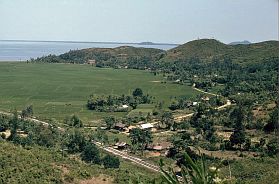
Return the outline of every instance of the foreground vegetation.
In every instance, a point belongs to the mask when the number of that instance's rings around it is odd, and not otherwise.
[[[17,118],[16,113],[13,117],[5,116],[0,116],[0,122],[1,132],[0,143],[1,147],[0,154],[1,161],[0,170],[0,183],[78,183],[86,179],[93,179],[98,177],[104,175],[103,180],[108,179],[117,183],[124,183],[137,181],[139,177],[143,181],[151,181],[153,178],[147,175],[148,172],[141,168],[133,168],[132,170],[137,172],[137,174],[131,172],[131,165],[122,160],[120,165],[119,158],[106,154],[100,150],[89,141],[92,139],[98,139],[98,133],[94,132],[88,132],[77,129],[60,129],[54,126],[38,124],[27,120]],[[159,176],[156,175],[159,182]]]

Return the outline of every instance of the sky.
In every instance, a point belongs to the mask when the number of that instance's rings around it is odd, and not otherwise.
[[[164,43],[182,43],[200,38],[214,38],[225,43],[236,41],[248,40],[252,42],[258,42],[268,40],[278,40],[278,0],[0,0],[0,40],[49,40],[72,41],[137,42],[150,41]]]

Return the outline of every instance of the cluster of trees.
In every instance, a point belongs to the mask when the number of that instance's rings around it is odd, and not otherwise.
[[[219,91],[222,95],[230,98],[235,95],[241,93],[245,94],[254,93],[254,101],[263,102],[267,100],[273,100],[276,96],[276,86],[278,85],[277,76],[278,72],[277,69],[278,57],[268,57],[258,62],[249,62],[245,61],[244,63],[233,61],[228,56],[223,58],[214,58],[207,62],[204,61],[198,58],[190,58],[183,60],[179,60],[171,62],[154,62],[150,70],[161,72],[168,76],[168,79],[173,80],[179,79],[181,83],[193,85],[194,83],[199,88],[206,90],[217,84],[225,85],[225,88]]]
[[[217,111],[207,104],[201,103],[196,107],[194,115],[191,117],[190,122],[191,126],[195,128],[197,133],[200,134],[204,135],[205,139],[213,143],[215,142],[216,138],[215,132],[213,115],[215,115]]]
[[[275,134],[278,133],[278,129],[279,127],[278,123],[279,115],[278,117],[279,112],[279,108],[277,103],[276,106],[273,111],[269,114],[269,118],[270,117],[267,123],[264,127],[264,131],[269,132],[274,132]]]
[[[59,130],[56,126],[50,125],[46,126],[46,125],[39,124],[26,120],[18,118],[16,111],[13,116],[14,117],[3,116],[3,114],[0,118],[0,127],[2,132],[9,129],[11,133],[9,137],[1,136],[1,138],[19,145],[25,147],[37,145],[48,148],[53,149],[61,149],[63,156],[65,152],[71,154],[80,153],[81,159],[88,163],[95,164],[103,164],[105,168],[119,168],[120,162],[118,158],[108,155],[101,156],[99,149],[90,141],[93,138],[98,135],[91,135],[94,137],[88,138],[84,133],[77,129],[71,129],[63,131]],[[78,122],[76,125],[81,123],[76,116],[72,116],[71,123]],[[24,132],[24,135],[21,133]]]
[[[34,112],[33,111],[33,107],[34,106],[30,105],[28,106],[24,109],[23,109],[21,113],[21,117],[24,118],[33,116]]]
[[[101,95],[103,96],[94,95],[90,95],[89,100],[88,98],[87,105],[88,109],[97,111],[106,112],[123,112],[128,111],[128,107],[123,107],[123,105],[127,105],[133,108],[134,109],[136,108],[138,104],[146,104],[151,103],[152,98],[151,96],[147,94],[145,95],[142,90],[143,89],[137,88],[133,91],[132,96],[129,96],[131,95],[125,96],[124,94],[120,96],[112,95],[107,96]]]
[[[131,140],[132,146],[132,150],[137,151],[135,150],[140,150],[142,152],[148,145],[148,144],[152,143],[152,135],[150,131],[151,130],[144,130],[139,128],[136,128],[132,129],[129,136]]]
[[[249,100],[242,99],[237,102],[236,106],[232,106],[231,108],[221,111],[214,109],[207,103],[201,103],[196,107],[194,115],[189,120],[185,119],[178,124],[174,123],[175,129],[180,129],[180,133],[173,135],[170,140],[174,146],[169,151],[168,156],[180,160],[184,153],[189,153],[194,159],[195,155],[191,150],[189,146],[199,146],[208,150],[227,150],[254,151],[262,154],[266,154],[272,156],[278,154],[279,148],[277,138],[271,138],[267,139],[261,138],[259,143],[252,143],[250,135],[247,133],[246,128],[251,126],[251,122],[255,121],[253,116],[252,109],[248,104],[251,104]],[[275,133],[279,130],[277,126],[278,120],[278,108],[275,108],[270,114],[267,122],[265,126],[262,126],[262,130]],[[233,130],[229,140],[224,140],[217,135],[216,125],[221,125],[229,130],[233,127]],[[188,131],[190,127],[194,128],[195,133]],[[224,120],[223,117],[227,117]]]
[[[76,115],[71,115],[73,116],[68,116],[65,118],[64,123],[72,127],[80,128],[83,127],[83,123],[80,118]]]
[[[181,98],[177,99],[173,99],[170,104],[169,107],[170,110],[184,109],[190,107],[192,104],[193,103],[189,100],[184,99],[186,98]]]

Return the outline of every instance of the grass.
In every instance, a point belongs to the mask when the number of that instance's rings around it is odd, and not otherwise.
[[[230,169],[229,168],[228,166],[221,168],[221,176],[229,177],[230,170],[231,169],[231,173],[233,178],[236,178],[238,184],[239,183],[249,183],[258,184],[267,183],[274,184],[279,182],[278,160],[279,159],[266,157],[264,158],[253,158],[249,159],[249,158],[244,159],[235,161],[232,161],[232,163],[230,163]]]
[[[94,178],[101,175],[109,176],[114,182],[112,183],[129,183],[130,180],[135,184],[138,178],[147,183],[153,179],[160,180],[160,173],[154,173],[150,174],[150,171],[121,159],[120,169],[105,169],[99,165],[86,164],[73,155],[64,158],[59,151],[53,149],[49,149],[37,146],[24,148],[5,141],[0,141],[1,146],[0,153],[0,183],[23,183],[21,184],[30,183],[79,183],[83,180]],[[105,156],[103,152],[101,156]]]
[[[0,62],[0,82],[1,86],[0,95],[0,110],[8,111],[15,108],[21,111],[25,106],[33,104],[35,116],[44,119],[54,118],[61,121],[68,115],[77,114],[85,123],[96,120],[108,115],[108,113],[96,112],[87,110],[86,105],[88,96],[93,93],[98,94],[115,94],[119,95],[124,94],[131,94],[134,89],[138,87],[142,88],[144,92],[149,94],[155,97],[155,102],[164,101],[165,108],[169,103],[171,98],[175,96],[177,97],[184,96],[190,98],[195,96],[199,93],[186,85],[180,85],[169,83],[156,83],[151,81],[162,81],[164,77],[159,75],[155,76],[147,71],[120,69],[107,69],[97,68],[86,65],[58,64],[30,64],[14,62]],[[121,113],[112,113],[109,115],[114,115],[119,117],[127,115],[127,113]],[[147,109],[141,108],[140,111],[147,112],[151,110],[149,106]]]
[[[154,108],[154,104],[140,104],[137,108],[129,112],[128,115],[130,117],[142,116],[146,116],[149,114],[147,113],[152,113],[152,111]]]

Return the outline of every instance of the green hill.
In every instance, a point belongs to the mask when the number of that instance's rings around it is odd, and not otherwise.
[[[185,61],[192,58],[198,58],[204,61],[212,61],[213,58],[223,58],[225,57],[230,58],[234,61],[239,63],[246,62],[252,62],[259,61],[266,58],[273,57],[278,57],[278,41],[269,41],[258,43],[246,45],[227,45],[216,40],[212,39],[203,39],[199,40],[194,40],[167,51],[166,55],[160,60],[165,61]]]
[[[51,55],[44,57],[38,58],[34,61],[41,62],[60,63],[85,63],[89,61],[90,60],[95,60],[96,63],[101,65],[105,65],[111,62],[120,62],[123,66],[123,64],[127,64],[130,62],[144,62],[157,60],[158,54],[162,53],[165,51],[159,49],[147,48],[139,48],[128,46],[120,46],[122,47],[112,48],[91,48],[79,50],[72,50],[66,53],[62,54],[58,56]]]
[[[162,59],[165,61],[171,61],[186,60],[195,57],[197,57],[201,59],[210,59],[214,57],[222,56],[223,55],[233,49],[231,48],[233,47],[224,44],[216,40],[212,39],[200,39],[202,40],[197,40],[191,41],[167,51],[166,56]]]
[[[159,53],[163,51],[159,49],[145,48],[139,48],[128,46],[120,46],[122,47],[112,48],[92,48],[79,50],[75,51],[71,51],[67,53],[60,55],[61,58],[66,60],[69,59],[77,59],[79,62],[81,58],[85,61],[88,59],[94,59],[97,61],[106,61],[112,59],[121,59],[124,61],[128,60],[132,58],[143,58],[145,57],[149,59],[153,59],[154,56]]]
[[[233,51],[227,54],[232,60],[240,62],[249,62],[247,63],[262,61],[260,60],[265,59],[273,57],[278,57],[279,55],[279,42],[277,41],[266,41],[264,42],[257,43],[246,45],[234,45],[233,47]]]

